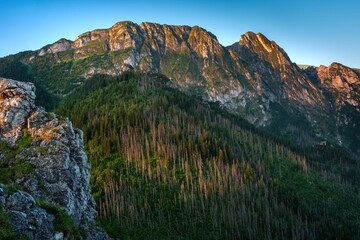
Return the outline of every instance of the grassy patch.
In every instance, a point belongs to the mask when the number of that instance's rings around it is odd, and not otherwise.
[[[66,212],[66,211],[62,209],[58,206],[52,204],[45,200],[41,200],[37,199],[37,203],[40,207],[44,209],[50,214],[54,215],[55,219],[53,223],[55,231],[59,232],[63,232],[66,236],[71,238],[72,237],[76,239],[80,237],[80,233],[79,230],[71,218]]]
[[[16,235],[16,234],[12,228],[9,217],[6,212],[5,213],[3,209],[0,205],[0,239],[5,240],[28,240],[29,238],[24,236],[20,236]]]
[[[10,195],[14,193],[19,190],[20,190],[19,186],[16,184],[13,183],[5,185],[4,190],[6,193]]]
[[[36,146],[37,153],[38,151],[41,155],[45,155],[47,152],[48,148],[44,146],[39,146],[37,148]]]
[[[9,218],[2,208],[1,206],[0,209],[0,239],[6,239],[13,240],[18,239],[18,238],[15,234],[11,226]]]
[[[24,132],[22,137],[18,139],[14,147],[9,146],[5,143],[0,143],[0,152],[3,156],[0,162],[0,182],[7,184],[12,182],[16,179],[20,178],[31,172],[33,168],[32,164],[24,159],[16,157],[17,155],[27,148],[31,147],[32,138]]]

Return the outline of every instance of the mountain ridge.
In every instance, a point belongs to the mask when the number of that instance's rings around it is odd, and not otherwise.
[[[131,70],[164,74],[178,87],[184,91],[197,95],[208,101],[217,101],[230,111],[238,114],[257,126],[262,127],[284,137],[292,139],[300,143],[305,141],[297,139],[296,135],[307,135],[307,142],[314,143],[326,140],[332,144],[349,146],[348,141],[355,141],[337,130],[338,121],[333,117],[339,113],[346,118],[352,117],[334,106],[332,98],[326,96],[337,92],[325,92],[309,78],[308,74],[293,63],[285,51],[273,41],[266,38],[263,34],[250,32],[243,34],[238,42],[226,47],[221,45],[213,34],[200,27],[180,26],[144,22],[138,25],[129,21],[115,23],[110,29],[98,29],[81,34],[73,41],[61,39],[36,51],[24,53],[20,60],[25,63],[34,77],[53,92],[65,96],[95,74],[118,75],[127,70]],[[357,131],[357,126],[348,126],[350,130],[345,132]],[[352,102],[359,102],[356,95]],[[360,110],[354,109],[356,117]],[[357,151],[356,146],[352,151]]]

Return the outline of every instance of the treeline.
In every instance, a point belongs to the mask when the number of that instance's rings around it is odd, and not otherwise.
[[[86,81],[82,89],[66,98],[55,111],[70,118],[75,126],[83,129],[86,151],[92,164],[91,184],[99,209],[100,221],[113,237],[137,239],[266,239],[279,238],[283,239],[348,238],[359,239],[360,215],[358,174],[359,164],[333,150],[307,149],[288,145],[280,140],[273,139],[237,117],[225,112],[216,104],[209,104],[169,87],[170,82],[164,77],[127,72],[119,77],[96,76]]]
[[[52,109],[56,105],[58,101],[57,97],[49,93],[49,91],[45,89],[44,85],[42,84],[40,80],[35,78],[26,64],[21,62],[22,57],[28,53],[26,52],[20,54],[6,57],[7,58],[0,58],[0,77],[11,79],[24,82],[31,82],[35,84],[36,90],[36,103],[38,106],[42,106],[48,109]]]

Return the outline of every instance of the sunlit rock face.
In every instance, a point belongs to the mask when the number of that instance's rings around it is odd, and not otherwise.
[[[299,144],[304,142],[310,144],[327,140],[335,144],[344,144],[344,130],[339,130],[338,109],[333,107],[343,103],[333,102],[334,98],[329,98],[329,94],[334,96],[339,92],[342,100],[356,109],[358,102],[353,92],[358,92],[356,72],[346,71],[336,63],[331,69],[341,69],[341,75],[337,75],[325,67],[319,67],[319,81],[314,81],[305,70],[301,70],[289,57],[283,49],[260,33],[247,32],[241,36],[239,41],[227,47],[221,45],[214,34],[198,26],[177,26],[145,22],[140,24],[125,21],[117,23],[108,29],[98,29],[79,35],[74,41],[62,40],[31,53],[21,61],[31,65],[44,64],[45,59],[50,66],[58,66],[61,70],[60,76],[76,85],[97,74],[118,75],[127,70],[158,73],[163,74],[171,80],[173,85],[186,92],[200,96],[206,100],[218,102],[231,112],[241,116],[257,126],[265,128],[271,132],[295,139]],[[348,122],[351,114],[342,113],[342,122]],[[58,89],[64,96],[74,88]],[[328,73],[331,78],[331,87],[325,79]],[[60,75],[55,75],[48,81],[55,81]],[[328,92],[323,89],[333,89]],[[302,134],[307,137],[301,139]]]
[[[340,93],[338,97],[338,104],[343,104],[347,103],[355,107],[359,107],[360,91],[359,93],[360,85],[360,80],[359,73],[352,69],[341,64],[334,63],[327,67],[323,65],[316,69],[317,73],[317,77],[318,77],[322,85],[326,87],[330,90],[334,92]]]

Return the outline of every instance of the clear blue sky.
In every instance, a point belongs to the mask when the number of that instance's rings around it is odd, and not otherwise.
[[[205,1],[173,0],[169,1],[159,0],[146,1],[140,0],[135,1],[109,0],[96,1],[68,0],[57,1],[53,0],[0,0],[0,28],[1,32],[0,43],[0,57],[26,50],[36,50],[63,37],[72,40],[81,33],[98,28],[107,28],[119,21],[129,20],[139,24],[144,21],[171,24],[192,25],[198,25],[214,33],[222,44],[226,46],[238,41],[241,34],[248,31],[261,32],[270,39],[276,41],[289,55],[293,62],[316,65],[328,65],[332,62],[336,61],[352,67],[360,68],[360,0],[327,0],[255,0],[243,1],[239,0]]]

